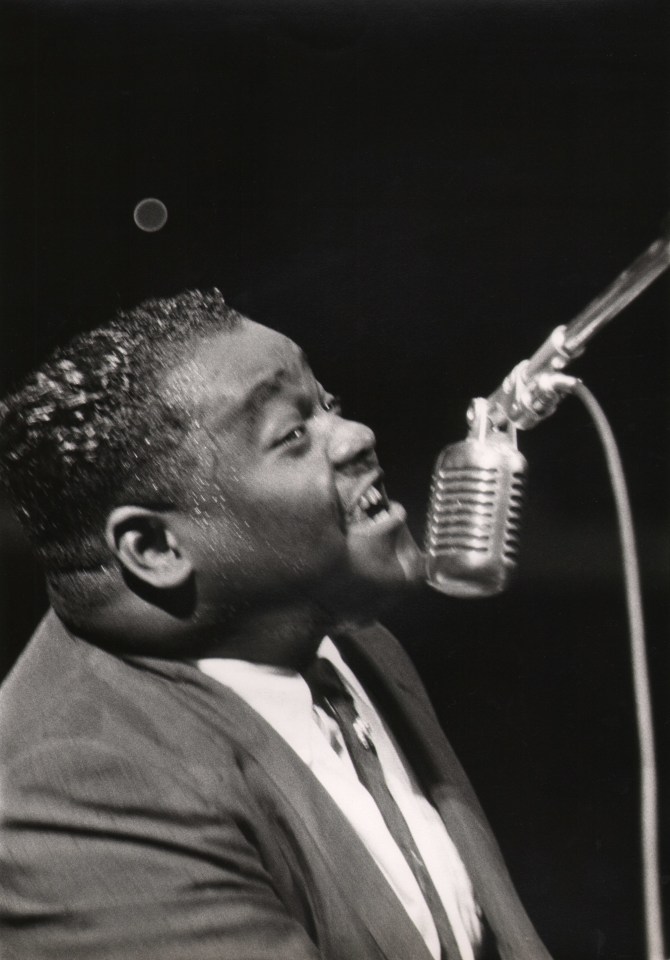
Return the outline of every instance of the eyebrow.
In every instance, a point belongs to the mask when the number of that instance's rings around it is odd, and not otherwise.
[[[270,376],[259,381],[253,386],[239,405],[234,408],[232,414],[243,414],[247,416],[251,425],[255,424],[264,408],[274,396],[281,392],[282,387],[286,380],[289,372],[286,368],[282,368]]]
[[[268,376],[263,378],[254,384],[240,401],[224,412],[217,422],[221,426],[242,417],[246,417],[248,429],[253,429],[256,425],[261,414],[271,399],[280,393],[284,384],[295,371],[292,367],[281,367]],[[310,370],[306,355],[300,350],[298,356],[299,363],[303,370]]]

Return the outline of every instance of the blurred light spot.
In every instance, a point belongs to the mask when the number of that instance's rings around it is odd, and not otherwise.
[[[168,212],[166,207],[161,200],[154,198],[146,198],[138,202],[134,209],[133,216],[134,221],[138,228],[146,232],[155,232],[163,228],[168,218]]]

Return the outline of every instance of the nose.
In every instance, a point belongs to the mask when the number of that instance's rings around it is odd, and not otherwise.
[[[375,460],[374,450],[376,443],[375,434],[368,426],[355,421],[336,417],[333,421],[332,428],[328,438],[327,447],[328,454],[332,464],[337,468],[342,470],[350,466],[366,464],[369,460],[372,464]]]

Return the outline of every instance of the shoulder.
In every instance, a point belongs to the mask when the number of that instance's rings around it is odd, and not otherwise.
[[[79,686],[78,677],[86,668],[74,647],[73,640],[53,611],[48,611],[0,688],[0,749],[3,761],[7,762],[34,743],[39,744],[49,731],[54,729],[63,715],[71,713]]]
[[[137,782],[137,768],[164,770],[172,777],[196,777],[207,765],[199,762],[199,750],[204,738],[197,715],[189,709],[188,682],[193,673],[195,685],[199,680],[197,669],[186,664],[166,665],[165,674],[151,669],[151,664],[128,661],[72,635],[52,612],[41,624],[0,691],[0,762],[16,782],[48,778],[70,791],[75,774],[81,781],[102,784],[116,777],[118,784]],[[222,737],[216,748],[221,770],[234,770],[233,746]],[[125,774],[132,766],[134,773],[130,780]]]

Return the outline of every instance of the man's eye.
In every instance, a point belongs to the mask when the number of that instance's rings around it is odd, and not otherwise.
[[[279,440],[279,445],[287,445],[301,440],[306,435],[306,426],[303,424],[293,428]]]
[[[326,397],[321,403],[322,409],[326,412],[332,412],[337,414],[341,414],[342,408],[340,397]]]

